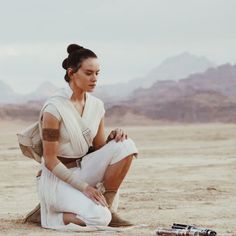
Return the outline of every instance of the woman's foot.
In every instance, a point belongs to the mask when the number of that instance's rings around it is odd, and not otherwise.
[[[132,225],[134,224],[129,221],[122,219],[117,213],[113,212],[112,214],[112,218],[110,224],[109,222],[109,226],[114,227],[121,227],[134,226]]]
[[[109,192],[108,190],[103,194],[105,198],[108,205],[109,210],[110,209],[112,217],[111,222],[110,221],[109,226],[114,227],[122,227],[131,226],[134,225],[130,222],[121,218],[118,214],[112,211],[111,208],[113,202],[116,194],[118,192],[116,191],[110,190]]]
[[[65,225],[72,223],[78,225],[82,226],[86,226],[86,225],[83,221],[76,217],[76,214],[72,213],[63,213],[63,220]]]
[[[34,223],[41,224],[41,216],[40,209],[40,205],[39,203],[36,207],[27,214],[23,221],[23,223]]]

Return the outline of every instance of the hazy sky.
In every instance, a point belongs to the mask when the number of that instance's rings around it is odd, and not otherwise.
[[[15,91],[26,92],[31,91],[44,81],[50,81],[55,84],[61,86],[65,84],[63,77],[65,72],[61,66],[62,60],[67,56],[66,48],[69,43],[77,43],[94,50],[99,57],[101,66],[100,84],[113,83],[120,81],[124,82],[136,77],[144,75],[166,58],[187,51],[193,54],[207,57],[218,64],[227,62],[236,63],[236,0],[85,0],[34,0],[6,1],[0,0],[0,26],[1,30],[0,43],[0,80],[10,85]]]

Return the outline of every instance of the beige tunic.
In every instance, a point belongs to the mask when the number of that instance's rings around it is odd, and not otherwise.
[[[42,227],[47,228],[61,230],[83,231],[92,230],[118,230],[116,229],[107,227],[111,219],[111,214],[108,208],[96,204],[90,199],[86,197],[83,193],[56,177],[52,172],[48,170],[42,161],[42,174],[38,181],[38,190],[41,207],[41,221]],[[71,96],[72,92],[67,90],[62,90],[47,101],[42,111],[49,112],[62,122],[60,122],[60,132],[59,151],[58,155],[68,157],[74,157],[86,154],[88,146],[82,134],[77,121],[75,112],[68,101]],[[77,167],[70,169],[82,180],[95,187],[97,183],[103,181],[104,174],[108,166],[115,163],[132,154],[137,154],[137,149],[134,143],[130,138],[122,142],[118,142],[112,141],[105,145],[100,149],[83,157],[81,164],[81,168]],[[103,104],[100,100],[87,93],[86,103],[82,117],[82,120],[91,131],[92,140],[96,135],[100,122],[105,113]],[[77,217],[85,222],[88,227],[82,227],[72,224],[64,225],[63,216],[63,212],[70,212],[76,214]],[[60,98],[67,99],[65,103],[62,100],[62,107]],[[118,208],[118,199],[117,199],[114,207]],[[58,105],[57,99],[60,100]]]
[[[72,91],[67,89],[59,92],[46,102],[43,109],[43,112],[48,112],[57,118],[60,122],[60,134],[59,145],[58,156],[69,157],[71,158],[85,155],[87,152],[87,145],[85,141],[81,132],[81,128],[78,124],[78,122],[75,118],[76,115],[80,115],[74,107],[69,99],[71,95]],[[85,127],[90,129],[91,133],[91,139],[93,140],[97,133],[99,125],[105,113],[104,105],[102,101],[88,93],[86,95],[86,100],[84,110],[81,119]],[[55,103],[55,98],[61,98],[66,99],[68,103],[66,103],[64,109],[62,109],[60,104]],[[57,95],[60,94],[60,96]]]

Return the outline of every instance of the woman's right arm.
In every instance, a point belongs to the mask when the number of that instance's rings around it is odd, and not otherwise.
[[[60,162],[57,157],[58,150],[59,132],[60,122],[54,116],[47,112],[44,112],[43,115],[42,131],[43,137],[43,154],[45,162],[45,165],[51,172]]]
[[[74,173],[64,165],[63,165],[57,157],[59,141],[59,134],[60,122],[54,116],[47,112],[46,111],[43,115],[42,131],[43,137],[43,154],[45,162],[45,166],[57,177],[85,194],[85,195],[96,203],[105,206],[107,206],[105,199],[101,193],[96,189],[90,186],[85,182],[81,181],[75,173]]]

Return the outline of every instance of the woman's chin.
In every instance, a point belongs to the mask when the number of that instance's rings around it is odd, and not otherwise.
[[[95,88],[94,86],[94,88],[90,88],[86,91],[89,92],[94,92]]]

